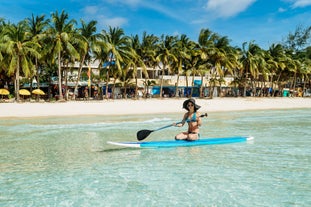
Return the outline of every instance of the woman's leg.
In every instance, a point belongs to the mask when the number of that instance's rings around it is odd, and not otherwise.
[[[199,134],[195,133],[189,133],[187,137],[187,140],[192,141],[200,139],[199,138]]]
[[[183,140],[188,139],[188,133],[187,132],[183,132],[179,134],[178,133],[175,137],[175,140]]]

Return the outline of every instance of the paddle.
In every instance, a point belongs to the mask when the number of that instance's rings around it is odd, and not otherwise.
[[[172,124],[168,125],[154,130],[141,130],[137,132],[137,138],[139,141],[143,140],[153,132],[157,131],[173,126]],[[206,116],[207,118],[208,114],[206,113],[202,115],[200,115],[200,117],[204,117]],[[183,122],[177,122],[179,123],[175,123],[178,124]]]

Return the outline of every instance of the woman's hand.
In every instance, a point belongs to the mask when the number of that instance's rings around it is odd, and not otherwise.
[[[173,123],[172,125],[176,127],[181,127],[183,125],[180,123]]]

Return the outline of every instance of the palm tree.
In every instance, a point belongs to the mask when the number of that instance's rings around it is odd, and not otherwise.
[[[91,54],[92,50],[95,46],[103,37],[101,34],[95,32],[97,31],[96,27],[97,21],[93,20],[87,23],[85,21],[81,20],[81,28],[78,30],[81,38],[80,44],[77,45],[77,49],[79,50],[80,58],[80,62],[78,72],[78,74],[75,85],[73,99],[75,99],[75,96],[78,89],[78,84],[80,79],[83,66],[84,64],[89,65],[91,60]]]
[[[134,35],[136,36],[132,36],[130,40],[131,40],[130,43],[132,50],[130,57],[130,59],[126,59],[125,64],[127,67],[132,68],[133,72],[133,74],[135,81],[135,98],[139,97],[138,96],[138,76],[137,78],[138,67],[140,67],[145,77],[148,77],[146,66],[142,58],[143,54],[141,44],[138,35]]]
[[[102,80],[109,80],[108,77],[108,67],[112,67],[113,65],[110,63],[106,61],[110,58],[108,58],[108,53],[110,46],[105,40],[105,39],[104,35],[102,39],[101,37],[100,39],[97,43],[93,45],[92,52],[92,57],[94,57],[94,59],[99,61],[98,70],[99,68],[99,79]],[[103,100],[103,92],[101,89],[99,95],[101,100],[102,98]],[[107,95],[107,91],[106,89],[106,93]],[[110,64],[112,65],[107,65]],[[107,84],[106,85],[107,87]]]
[[[2,72],[4,73],[0,73],[0,77],[3,76],[4,76],[5,68],[7,68],[6,65],[3,60],[3,56],[5,51],[4,50],[4,44],[1,43],[4,41],[4,36],[3,32],[6,26],[6,24],[3,18],[0,18],[0,47],[1,45],[0,50],[0,72],[4,71]]]
[[[129,86],[134,85],[132,82],[134,75],[135,77],[134,72],[136,70],[131,70],[130,67],[126,67],[126,69],[123,69],[119,75],[120,80],[123,88],[123,98],[127,99],[127,90]],[[137,83],[135,82],[136,87],[137,87]],[[137,96],[137,94],[134,94],[134,96],[136,95]],[[135,97],[133,97],[131,98],[137,98]]]
[[[36,17],[32,14],[31,18],[27,18],[28,27],[27,30],[29,31],[30,37],[31,37],[33,41],[38,42],[41,46],[42,42],[42,41],[46,36],[45,30],[49,23],[49,20],[45,19],[45,15],[37,16]],[[37,87],[39,90],[40,86],[40,69],[42,68],[38,58],[35,58],[34,62],[35,62],[36,71],[36,75]],[[40,47],[40,54],[43,49],[43,47]],[[32,80],[31,83],[32,85]]]
[[[297,78],[297,74],[299,73],[301,66],[301,62],[299,60],[295,59],[294,60],[290,62],[292,63],[288,65],[288,69],[291,74],[290,77],[292,77],[291,86],[290,86],[294,91],[296,87]]]
[[[262,49],[257,45],[252,42],[248,43],[248,46],[246,41],[242,45],[242,56],[240,60],[243,66],[240,72],[241,72],[241,77],[243,77],[245,81],[244,88],[244,96],[246,96],[246,84],[250,74],[251,80],[251,81],[259,75],[259,65],[262,61],[264,57],[264,53]]]
[[[160,98],[162,98],[163,83],[165,72],[166,70],[170,71],[171,65],[171,64],[177,60],[173,53],[175,45],[177,41],[177,37],[175,36],[171,36],[165,35],[167,36],[162,35],[160,43],[158,45],[157,50],[157,54],[156,59],[161,69],[160,92]]]
[[[109,31],[108,32],[104,30],[103,31],[104,41],[106,45],[107,53],[107,60],[106,58],[107,65],[106,69],[107,69],[106,91],[106,99],[108,99],[108,86],[110,78],[110,73],[112,68],[111,66],[115,65],[116,71],[118,73],[120,73],[122,69],[122,63],[124,63],[124,59],[132,56],[132,49],[131,49],[129,37],[124,35],[124,33],[123,29],[119,28],[115,28],[109,27]]]
[[[3,33],[3,38],[1,42],[0,48],[3,48],[7,55],[6,57],[8,62],[8,74],[15,74],[15,79],[14,83],[15,87],[15,97],[18,102],[20,100],[19,93],[18,93],[20,85],[20,73],[23,72],[24,77],[30,77],[34,69],[34,65],[31,58],[40,58],[40,53],[36,50],[41,46],[35,42],[28,36],[27,32],[27,28],[26,21],[22,21],[17,24],[10,24],[5,27]]]
[[[207,29],[202,29],[200,32],[198,39],[198,45],[197,45],[199,52],[200,56],[200,60],[196,60],[201,62],[199,64],[208,68],[206,69],[210,71],[209,84],[210,86],[209,95],[211,99],[213,96],[213,91],[215,86],[217,82],[217,71],[219,75],[220,74],[222,73],[222,69],[220,65],[215,63],[217,59],[216,57],[217,55],[219,52],[215,45],[215,42],[219,40],[219,35]],[[213,63],[212,56],[214,56],[214,61]],[[223,54],[218,54],[219,55],[221,56]]]
[[[216,74],[212,74],[212,77],[215,77],[220,86],[219,88],[220,90],[220,95],[221,93],[221,86],[225,81],[224,79],[225,75],[233,75],[234,73],[234,69],[240,66],[239,59],[239,52],[229,45],[229,40],[226,36],[224,37],[220,37],[214,41],[215,52],[211,56],[211,61],[210,61],[213,66],[215,70],[211,70]]]
[[[203,70],[204,72],[206,68],[210,68],[209,67],[206,61],[203,61],[201,58],[201,52],[197,47],[197,45],[193,45],[193,49],[192,47],[190,51],[190,57],[189,59],[185,59],[185,64],[183,68],[183,74],[185,74],[186,78],[186,87],[188,90],[189,87],[188,82],[188,78],[191,74],[192,75],[191,88],[190,93],[189,95],[187,90],[187,96],[189,97],[192,97],[193,93],[194,81],[194,77],[195,75],[200,73],[200,75]]]
[[[73,45],[75,40],[74,35],[75,35],[74,26],[77,22],[73,19],[68,21],[69,15],[63,11],[60,15],[57,10],[56,12],[52,13],[52,23],[48,31],[49,38],[51,39],[51,44],[47,45],[51,54],[51,58],[55,58],[56,56],[58,68],[58,82],[59,96],[59,100],[63,101],[62,84],[62,63],[65,53],[69,54],[74,59],[79,60],[80,57],[77,51]]]
[[[157,42],[158,44],[159,39],[158,37],[152,34],[150,35],[145,32],[144,32],[142,37],[141,46],[141,57],[147,67],[155,67],[157,63],[156,62],[155,55],[156,57]]]
[[[176,61],[174,61],[172,65],[174,74],[177,74],[177,79],[175,85],[175,96],[176,96],[178,92],[179,80],[180,76],[183,72],[183,68],[186,67],[187,61],[189,61],[192,57],[194,51],[195,53],[195,48],[196,44],[192,41],[185,35],[181,35],[177,41],[177,42],[174,48],[173,49],[174,56],[176,57]]]
[[[146,67],[155,69],[156,65],[157,67],[156,56],[156,49],[159,39],[157,36],[153,35],[149,35],[145,32],[144,31],[142,38],[141,44],[141,48],[140,57],[144,63],[144,64]],[[148,84],[144,84],[145,86],[145,98],[149,92],[149,89]],[[150,77],[150,75],[148,74],[143,77],[145,78],[144,83],[149,83],[150,81],[148,80]],[[153,79],[155,76],[154,72],[156,71],[154,70],[153,70],[151,75]],[[155,86],[155,81],[151,81],[152,82]]]
[[[270,86],[273,91],[273,86],[274,76],[278,74],[277,81],[277,83],[283,71],[286,67],[286,59],[287,59],[284,48],[283,47],[281,44],[272,44],[269,48],[267,52],[266,63],[268,64],[266,64],[269,71],[270,81]],[[274,93],[271,95],[273,96],[276,94]]]
[[[303,70],[304,72],[303,71],[304,78],[303,76],[304,85],[303,89],[307,88],[306,87],[306,85],[309,81],[309,86],[311,86],[311,46],[310,46],[306,48],[304,53],[304,57],[305,61],[303,63]]]
[[[283,91],[282,90],[284,87],[284,83],[287,83],[293,79],[292,76],[295,72],[297,69],[297,64],[294,59],[293,56],[293,51],[291,50],[284,49],[284,57],[281,62],[282,63],[281,67],[278,68],[277,73],[277,79],[276,81],[278,85],[279,90]]]
[[[307,82],[310,81],[311,69],[311,59],[307,59],[301,64],[300,73],[300,77],[303,82],[303,91],[305,90]]]

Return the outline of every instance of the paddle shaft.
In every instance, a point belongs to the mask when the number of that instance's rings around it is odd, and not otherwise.
[[[150,130],[154,132],[154,131],[158,131],[163,129],[168,128],[174,125],[171,124],[154,130]],[[179,123],[175,123],[178,124],[183,123],[181,122],[177,122]]]

